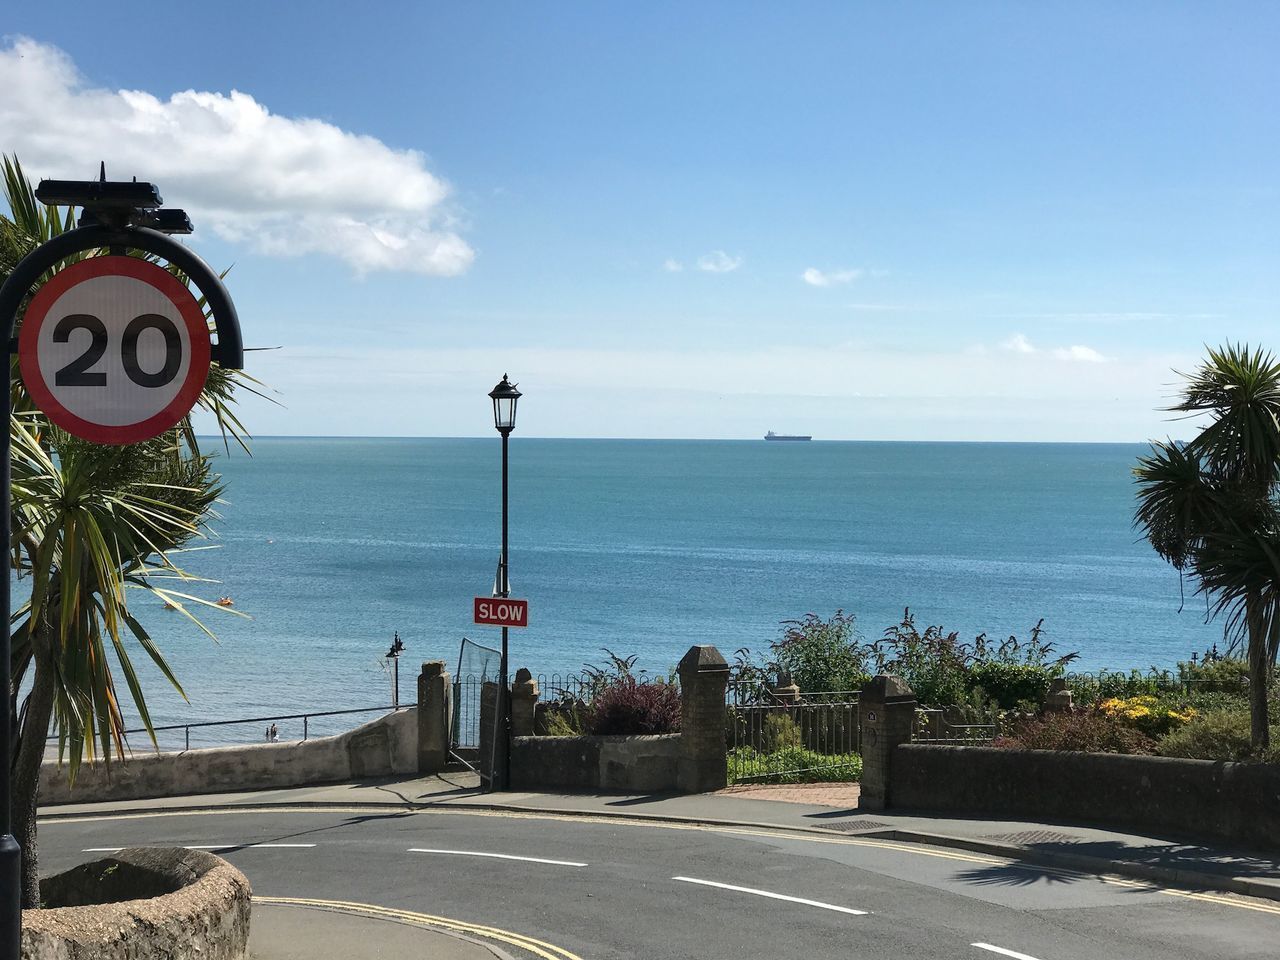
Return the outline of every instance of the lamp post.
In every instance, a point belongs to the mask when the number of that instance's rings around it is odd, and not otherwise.
[[[405,648],[396,631],[392,643],[385,657],[393,662],[392,696],[393,709],[399,710],[399,694],[398,661]]]
[[[488,395],[492,401],[495,427],[502,436],[502,530],[500,571],[498,595],[503,598],[509,597],[508,554],[508,439],[515,426],[517,402],[522,395],[504,372],[503,378]],[[498,787],[505,789],[509,786],[511,737],[508,645],[508,628],[503,625],[502,630],[498,700],[498,728],[503,746],[500,777],[494,776]]]

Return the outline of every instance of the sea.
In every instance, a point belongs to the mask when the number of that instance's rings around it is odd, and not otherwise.
[[[1144,446],[1119,444],[705,441],[536,439],[513,435],[510,444],[510,577],[512,596],[529,600],[529,626],[510,631],[511,667],[567,674],[615,655],[636,658],[636,668],[665,675],[692,644],[714,644],[728,657],[765,654],[786,620],[851,612],[864,638],[876,639],[909,608],[921,627],[935,623],[963,637],[1026,638],[1038,622],[1059,653],[1078,652],[1077,669],[1168,668],[1221,640],[1221,625],[1205,623],[1205,606],[1133,530],[1133,467]],[[400,698],[412,702],[422,661],[444,659],[453,673],[463,639],[497,648],[501,631],[472,623],[473,597],[492,594],[501,539],[501,447],[498,437],[472,439],[257,438],[250,456],[206,438],[227,487],[211,539],[174,558],[185,569],[209,580],[183,588],[208,600],[229,596],[235,606],[200,612],[216,642],[150,595],[131,601],[185,687],[186,702],[151,668],[142,669],[154,723],[167,724],[387,705],[394,677],[385,656],[396,634],[401,638]]]

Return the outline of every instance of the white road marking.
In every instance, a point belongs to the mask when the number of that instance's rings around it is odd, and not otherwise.
[[[1004,948],[980,942],[971,944],[971,946],[986,950],[1016,960],[1038,960],[1029,955]]]
[[[317,845],[313,843],[280,843],[268,842],[253,844],[185,845],[183,849],[200,850],[230,850],[240,846],[244,846],[256,849],[308,849],[313,848]],[[99,848],[84,848],[81,852],[119,852],[125,848],[115,847],[103,847]]]
[[[428,848],[410,848],[408,852],[417,853],[467,856],[529,862],[545,864],[578,867],[588,866],[586,862],[568,861],[484,852]]]
[[[251,844],[251,848],[268,849],[278,849],[313,848],[317,845],[313,843],[279,843],[270,842],[266,843]]]
[[[678,876],[671,878],[674,880],[750,894],[778,900],[786,901],[853,915],[866,915],[868,911],[863,911],[813,900],[785,895],[768,891],[689,877]]]

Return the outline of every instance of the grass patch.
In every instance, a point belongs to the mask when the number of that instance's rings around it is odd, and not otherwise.
[[[791,746],[765,753],[746,747],[735,749],[728,754],[728,779],[730,783],[749,782],[772,783],[805,783],[858,781],[862,772],[862,759],[859,753],[827,754],[797,746]]]

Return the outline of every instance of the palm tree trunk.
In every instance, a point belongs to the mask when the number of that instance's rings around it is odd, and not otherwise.
[[[50,648],[49,636],[39,638],[35,645],[38,652],[34,659],[34,681],[24,720],[19,750],[13,767],[12,800],[14,835],[22,850],[22,877],[21,881],[22,907],[28,909],[40,906],[38,855],[36,839],[36,815],[40,768],[44,755],[46,740],[54,703],[55,679],[48,652]]]
[[[1269,669],[1267,634],[1263,620],[1260,599],[1255,596],[1246,598],[1246,615],[1248,634],[1248,660],[1250,684],[1251,746],[1255,755],[1269,747],[1268,691]]]

